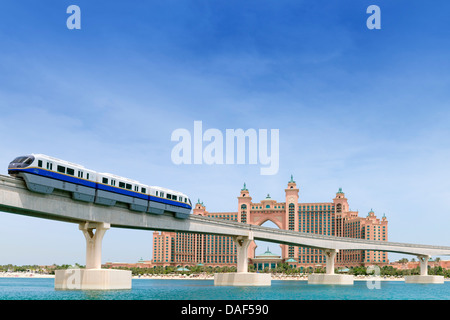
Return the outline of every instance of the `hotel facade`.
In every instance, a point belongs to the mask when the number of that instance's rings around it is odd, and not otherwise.
[[[272,222],[280,229],[297,231],[307,233],[384,241],[388,241],[388,222],[385,216],[379,219],[372,210],[364,217],[358,216],[358,211],[351,211],[344,193],[341,188],[331,201],[316,203],[299,203],[299,190],[292,176],[285,190],[285,198],[283,202],[279,202],[268,196],[259,202],[253,202],[250,193],[245,184],[237,198],[237,212],[208,212],[202,202],[198,201],[193,210],[193,214],[221,219],[232,220],[255,225],[261,225],[268,221]],[[236,247],[231,237],[201,234],[174,232],[153,232],[153,257],[152,264],[158,266],[181,266],[186,267],[199,265],[208,266],[236,266],[237,260]],[[254,265],[256,269],[273,268],[280,263],[286,263],[296,268],[317,268],[326,264],[325,256],[322,250],[304,247],[281,245],[281,256],[273,263],[261,261],[261,256],[255,257],[256,245],[253,241],[248,250],[249,264]],[[389,264],[387,253],[382,251],[358,250],[340,250],[336,258],[336,267],[347,267],[377,265],[382,266]]]

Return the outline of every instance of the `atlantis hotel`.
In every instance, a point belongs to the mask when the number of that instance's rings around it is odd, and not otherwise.
[[[357,211],[350,211],[347,199],[341,188],[331,202],[309,203],[299,203],[299,190],[292,176],[285,190],[285,201],[281,202],[271,199],[269,195],[263,200],[257,203],[253,202],[246,184],[241,190],[238,199],[237,212],[208,212],[203,204],[199,200],[193,211],[193,215],[198,215],[230,220],[256,225],[261,225],[267,221],[273,222],[278,228],[286,230],[295,230],[300,232],[372,240],[387,241],[388,222],[385,216],[380,219],[376,217],[372,209],[366,217],[359,217]],[[152,264],[158,266],[181,266],[186,267],[199,265],[208,266],[236,266],[237,260],[236,247],[231,237],[202,234],[198,234],[175,232],[153,232],[153,257]],[[281,245],[281,256],[275,256],[268,252],[261,256],[255,256],[256,243],[250,245],[248,255],[250,264],[254,264],[256,268],[262,269],[258,266],[274,267],[280,263],[286,263],[297,268],[303,268],[325,266],[326,260],[322,250],[310,248],[285,245]],[[348,267],[374,265],[388,265],[387,253],[382,251],[356,250],[339,250],[336,259],[335,267]]]

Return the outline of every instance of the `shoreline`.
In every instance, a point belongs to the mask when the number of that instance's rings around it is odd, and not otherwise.
[[[200,276],[190,276],[168,275],[156,275],[152,276],[133,276],[133,279],[138,279],[171,280],[214,280],[214,275]],[[354,276],[354,281],[404,281],[403,277],[400,278],[396,277],[384,277],[362,276]],[[309,276],[299,276],[277,275],[273,275],[271,280],[292,281],[307,281]],[[450,281],[450,279],[445,279],[445,281]]]
[[[169,274],[167,275],[152,275],[136,276],[132,276],[132,279],[165,280],[214,280],[214,275],[199,274],[193,275],[175,275]],[[0,272],[0,278],[23,278],[34,279],[43,278],[54,278],[54,275],[44,274],[31,273],[15,272]],[[353,276],[354,281],[405,281],[404,277],[384,276]],[[272,275],[272,280],[293,281],[307,281],[309,276],[305,275]],[[445,282],[450,281],[450,278],[445,278],[444,280]]]

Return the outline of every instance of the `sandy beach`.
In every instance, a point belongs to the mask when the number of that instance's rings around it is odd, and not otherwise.
[[[54,275],[44,274],[35,273],[23,272],[0,272],[0,278],[54,278]]]

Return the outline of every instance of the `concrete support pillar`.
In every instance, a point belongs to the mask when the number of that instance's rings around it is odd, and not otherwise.
[[[342,275],[334,273],[334,268],[336,255],[339,250],[337,249],[323,249],[326,257],[326,274],[310,274],[308,277],[308,284],[320,284],[353,285],[353,276],[349,275]]]
[[[237,237],[233,237],[233,239],[236,245],[237,249],[237,272],[240,273],[244,273],[248,272],[248,248],[253,239],[252,235],[249,237],[243,237],[241,236]]]
[[[418,256],[420,263],[420,275],[423,276],[427,276],[428,274],[428,263],[430,256]]]
[[[86,269],[101,269],[101,261],[102,241],[106,231],[110,228],[110,224],[106,223],[91,223],[87,222],[85,223],[79,224],[79,228],[83,233],[85,237],[86,241]]]
[[[237,273],[218,273],[214,274],[214,284],[218,286],[271,286],[271,275],[263,273],[248,273],[248,249],[250,244],[253,240],[253,234],[250,230],[249,236],[240,236],[232,237],[235,243],[237,248]]]
[[[336,255],[338,251],[339,250],[327,249],[329,250],[324,250],[324,251],[326,258],[326,274],[331,275],[329,274],[334,274],[334,263]]]
[[[438,276],[428,275],[428,262],[430,258],[430,256],[426,255],[418,255],[418,257],[420,264],[420,275],[405,276],[405,283],[436,283],[443,284],[444,282],[444,277],[442,276]]]
[[[106,290],[131,289],[131,271],[125,270],[121,270],[101,269],[101,257],[102,241],[106,232],[110,227],[110,223],[96,223],[88,222],[79,224],[79,228],[83,233],[86,240],[86,269],[79,269],[55,270],[55,290]]]

